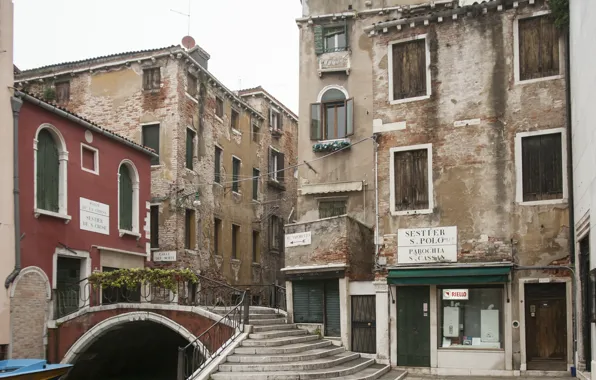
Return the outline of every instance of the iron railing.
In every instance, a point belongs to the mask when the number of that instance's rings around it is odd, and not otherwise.
[[[236,285],[238,288],[250,290],[250,306],[258,306],[274,308],[274,309],[286,311],[286,288],[275,284],[265,284],[263,285]]]
[[[223,316],[195,339],[184,347],[180,347],[178,351],[177,374],[177,380],[186,380],[200,372],[240,335],[244,328],[249,323],[250,289],[243,292],[238,304],[227,310],[217,309]],[[240,290],[230,287],[229,288],[238,291]]]

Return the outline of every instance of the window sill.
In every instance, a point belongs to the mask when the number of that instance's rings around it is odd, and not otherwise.
[[[391,211],[391,215],[394,216],[418,215],[428,214],[432,214],[434,209],[430,208],[429,209],[411,210],[395,211]]]
[[[514,85],[522,85],[535,83],[552,80],[563,79],[565,75],[560,74],[559,75],[544,77],[540,78],[536,78],[524,80],[517,80]]]
[[[231,264],[239,264],[237,265],[241,264],[241,260],[233,258],[230,259]]]
[[[39,218],[40,215],[43,215],[52,217],[60,219],[63,219],[65,224],[68,224],[72,218],[70,215],[55,212],[41,209],[34,209],[34,214],[35,218]]]
[[[439,347],[438,350],[441,351],[451,351],[468,352],[472,351],[474,352],[478,351],[489,352],[502,352],[505,350],[502,348],[496,348],[472,346],[454,346],[452,347]]]
[[[558,204],[565,205],[569,202],[568,201],[567,199],[553,199],[549,200],[529,201],[524,201],[518,202],[518,205],[523,206],[531,206],[550,205],[556,205]]]
[[[278,180],[273,179],[269,178],[267,182],[269,186],[282,190],[286,190],[286,188],[284,184],[279,182]]]
[[[324,140],[316,142],[312,147],[312,151],[316,153],[321,152],[331,152],[350,149],[351,146],[351,142],[349,138],[341,138],[343,139]]]
[[[131,236],[136,238],[136,240],[139,240],[141,238],[141,234],[140,233],[127,230],[119,229],[119,237],[127,236]]]
[[[259,200],[253,199],[252,200],[252,204],[259,205],[261,205],[261,202]]]
[[[195,169],[191,169],[187,167],[185,167],[185,171],[192,174],[198,175],[199,174],[195,171],[193,170]]]
[[[237,135],[242,136],[242,132],[238,130],[237,129],[232,127],[231,130],[233,131],[231,132]]]
[[[160,164],[156,165],[151,165],[151,170],[154,170],[161,169],[162,165]]]
[[[95,175],[99,175],[99,171],[97,170],[93,170],[83,167],[81,167],[82,171],[84,171]]]
[[[198,99],[194,96],[187,92],[185,92],[185,95],[191,100],[197,104],[199,103]]]
[[[406,103],[418,101],[425,100],[430,98],[430,94],[427,94],[427,95],[409,98],[400,99],[396,100],[390,100],[390,104],[393,105],[401,104]]]
[[[223,116],[222,114],[222,117],[218,116],[219,115],[214,115],[214,118],[218,121],[222,123],[224,122],[222,118]]]
[[[240,191],[236,191],[232,190],[232,194],[240,197],[242,196],[242,193]]]
[[[252,267],[261,268],[261,264],[256,262],[252,262]]]
[[[144,89],[143,88],[143,93],[148,94],[155,94],[160,92],[161,88],[161,85],[160,88]]]
[[[185,248],[185,253],[188,254],[193,255],[197,255],[198,253],[198,251],[193,249]]]
[[[279,138],[283,136],[283,132],[278,129],[276,129],[270,128],[271,134],[273,137],[278,138]]]

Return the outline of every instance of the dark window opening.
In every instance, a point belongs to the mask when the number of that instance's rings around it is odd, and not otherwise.
[[[187,249],[194,250],[196,247],[196,226],[195,211],[190,209],[186,209],[185,216],[185,248]]]
[[[152,124],[150,125],[142,125],[142,144],[147,147],[155,151],[158,156],[151,158],[151,165],[159,165],[160,162],[159,157],[160,148],[159,150],[160,140],[160,124]]]
[[[133,231],[133,184],[131,170],[126,164],[121,164],[119,171],[119,222],[119,229],[127,231]]]
[[[240,231],[240,226],[232,224],[232,250],[231,255],[232,253],[232,259],[237,259],[238,257],[238,242]]]
[[[252,260],[255,264],[260,262],[260,235],[258,231],[253,231],[252,236]]]
[[[283,224],[282,220],[279,216],[273,215],[270,217],[269,234],[269,241],[270,249],[278,251],[281,251],[282,246],[283,230]]]
[[[394,169],[395,211],[429,209],[429,204],[428,162],[428,149],[422,149],[420,150],[403,151],[394,153]]]
[[[215,177],[214,179],[216,183],[221,183],[221,167],[222,149],[216,146],[215,149],[214,169]]]
[[[57,103],[66,103],[69,101],[70,97],[70,82],[66,81],[64,82],[58,82],[55,84],[56,100]]]
[[[197,78],[193,75],[189,73],[187,75],[187,90],[188,94],[194,97],[196,97],[197,93]]]
[[[563,198],[563,175],[561,134],[559,133],[541,135],[522,138],[522,161],[523,201],[534,201],[554,199],[559,199]]]
[[[231,128],[238,130],[239,130],[239,115],[238,111],[234,110],[232,110],[231,113]]]
[[[319,203],[319,218],[325,218],[339,216],[346,214],[346,200],[320,200]]]
[[[150,208],[150,242],[151,248],[159,248],[159,205],[151,205]]]
[[[186,145],[186,168],[193,170],[194,164],[193,166],[195,139],[196,133],[192,130],[187,128]]]
[[[254,200],[258,200],[259,182],[260,176],[260,172],[257,168],[253,168],[253,176],[252,180],[253,184],[252,199]]]
[[[221,244],[220,240],[221,236],[220,237],[222,223],[220,219],[216,218],[214,218],[214,240],[213,244],[214,248],[214,254],[216,255],[220,255],[220,250]]]
[[[223,118],[224,114],[224,106],[223,99],[219,98],[221,97],[216,97],[216,111],[215,109],[216,114],[219,118]]]
[[[233,157],[233,163],[232,161],[233,167],[233,176],[232,191],[239,193],[239,182],[240,170],[241,162],[239,158]]]

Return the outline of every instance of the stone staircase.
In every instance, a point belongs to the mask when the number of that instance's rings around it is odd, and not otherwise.
[[[213,380],[311,380],[316,379],[339,380],[399,380],[406,376],[406,372],[392,369],[387,365],[377,364],[375,360],[362,357],[359,353],[352,353],[328,339],[323,339],[318,335],[310,334],[305,330],[298,329],[295,324],[288,324],[284,315],[279,313],[274,309],[259,307],[250,307],[250,324],[254,327],[249,335],[219,367],[211,376]]]

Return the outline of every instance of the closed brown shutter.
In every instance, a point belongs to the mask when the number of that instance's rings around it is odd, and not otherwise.
[[[563,197],[562,155],[561,144],[561,133],[543,135],[528,137],[522,139],[522,167],[523,201],[533,201],[553,199],[559,199]]]
[[[429,208],[428,179],[428,152],[425,148],[421,150],[407,151],[395,153],[394,159],[395,201],[395,207],[396,211],[424,209]]]
[[[393,99],[396,100],[426,95],[426,44],[425,39],[420,39],[412,41],[393,45]]]
[[[551,19],[545,16],[536,17],[519,20],[519,52],[520,80],[525,80],[558,75],[559,73],[559,33]]]

